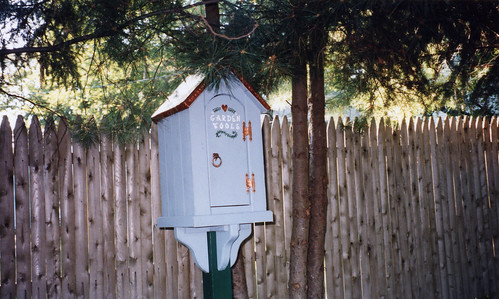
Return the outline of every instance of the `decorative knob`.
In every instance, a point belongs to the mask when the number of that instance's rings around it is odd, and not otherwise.
[[[221,166],[222,164],[222,160],[218,153],[213,153],[212,164],[213,166],[217,168]]]

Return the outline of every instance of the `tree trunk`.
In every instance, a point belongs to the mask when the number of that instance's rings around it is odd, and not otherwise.
[[[215,32],[218,32],[220,27],[220,17],[219,6],[218,2],[212,2],[214,3],[209,3],[205,4],[206,19],[208,23],[212,28]]]
[[[318,27],[310,34],[311,49],[309,65],[310,69],[310,87],[311,95],[309,104],[310,110],[310,174],[309,185],[310,211],[311,215],[310,220],[307,268],[308,294],[308,298],[324,298],[324,248],[327,219],[327,145],[325,115],[324,72],[324,55],[323,48],[325,44],[325,34],[322,28]]]
[[[290,254],[290,271],[289,290],[290,298],[305,298],[307,286],[307,259],[310,207],[308,195],[308,175],[309,163],[308,154],[307,109],[307,75],[305,62],[297,58],[297,62],[292,76],[292,108],[293,130],[293,170],[293,186],[292,201],[293,221]]]

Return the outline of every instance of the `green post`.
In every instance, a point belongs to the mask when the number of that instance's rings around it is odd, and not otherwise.
[[[209,266],[210,272],[208,273],[203,272],[203,291],[205,299],[232,299],[232,279],[231,275],[230,262],[227,266],[225,270],[219,271],[217,267],[217,259],[216,236],[216,232],[208,232],[207,238],[208,242],[208,248]]]

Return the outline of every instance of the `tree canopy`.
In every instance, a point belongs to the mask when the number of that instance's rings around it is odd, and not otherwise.
[[[361,94],[365,95],[370,109],[374,108],[377,99],[383,99],[382,105],[400,99],[422,104],[426,113],[444,108],[448,112],[488,115],[499,113],[498,91],[499,75],[498,69],[499,65],[499,5],[493,1],[383,1],[383,4],[366,2],[362,5],[351,5],[340,14],[343,19],[333,32],[334,36],[331,46],[331,64],[333,80],[342,95],[350,97]]]
[[[66,110],[79,115],[90,110],[118,111],[124,107],[128,110],[148,101],[148,110],[138,109],[137,113],[150,113],[185,73],[203,72],[211,82],[222,78],[231,70],[240,73],[260,92],[267,93],[276,88],[278,80],[291,77],[293,59],[310,59],[308,49],[310,32],[318,26],[326,28],[329,37],[324,49],[329,107],[354,104],[367,114],[383,111],[392,105],[419,105],[419,112],[430,113],[441,109],[449,113],[493,115],[499,113],[498,103],[499,5],[493,1],[412,1],[402,0],[380,1],[308,1],[299,7],[294,1],[170,1],[125,0],[121,1],[75,0],[43,1],[26,0],[12,1],[1,0],[0,4],[1,34],[0,62],[1,66],[0,89],[6,95],[26,95],[14,92],[27,81],[33,83],[33,77],[27,80],[24,71],[33,69],[33,61],[37,62],[40,85],[32,84],[37,92],[44,90],[47,95],[24,97],[40,106],[47,107],[63,115]],[[203,15],[206,3],[220,3],[220,26],[211,26]],[[48,99],[60,85],[72,92],[70,98],[73,105]],[[295,40],[300,42],[296,47],[290,44]],[[296,48],[301,51],[299,56],[295,56]]]

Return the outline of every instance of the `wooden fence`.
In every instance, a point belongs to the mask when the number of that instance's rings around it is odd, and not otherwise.
[[[330,120],[328,128],[329,182],[328,232],[326,238],[326,294],[328,298],[474,298],[498,298],[499,260],[497,251],[499,202],[498,123],[484,118],[453,118],[449,119],[413,119],[400,123],[397,128],[374,122],[360,133],[347,122]],[[143,134],[138,144],[123,147],[102,136],[100,143],[87,149],[72,141],[64,123],[46,126],[43,134],[38,120],[33,118],[28,132],[22,119],[18,118],[13,131],[5,116],[0,127],[0,298],[202,298],[202,276],[186,248],[176,242],[172,230],[159,230],[154,224],[160,212],[160,201],[157,138],[155,126],[151,135]],[[254,234],[241,248],[250,298],[288,298],[287,285],[291,223],[292,164],[290,127],[287,119],[270,121],[266,119],[263,123],[267,179],[268,205],[275,215],[275,223],[254,225]]]

